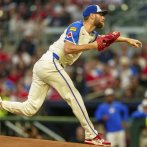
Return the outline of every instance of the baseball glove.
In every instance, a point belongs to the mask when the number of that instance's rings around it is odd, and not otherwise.
[[[107,47],[111,44],[120,36],[120,32],[118,31],[114,31],[116,32],[109,33],[106,35],[102,36],[98,37],[100,36],[97,37],[98,51],[102,51],[105,47]]]

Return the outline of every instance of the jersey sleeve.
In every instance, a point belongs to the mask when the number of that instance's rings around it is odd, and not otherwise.
[[[64,40],[66,40],[74,44],[78,44],[79,35],[80,29],[79,31],[79,27],[76,23],[71,25],[67,28],[66,35],[66,36]]]
[[[97,108],[94,114],[94,118],[97,120],[102,120],[104,113],[104,111],[102,105],[101,105],[98,107]]]
[[[143,112],[141,112],[137,110],[131,114],[131,118],[135,119],[139,118],[143,118],[147,117],[147,115]]]

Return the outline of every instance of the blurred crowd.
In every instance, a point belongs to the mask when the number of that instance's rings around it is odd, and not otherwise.
[[[82,11],[86,6],[94,3],[99,5],[103,9],[107,9],[109,3],[119,6],[121,4],[128,1],[122,0],[114,0],[110,2],[109,0],[45,0],[20,1],[16,0],[0,0],[0,94],[3,99],[14,101],[24,101],[27,97],[30,87],[32,79],[32,69],[34,64],[42,55],[45,51],[41,46],[41,41],[44,28],[52,26],[67,26],[74,21],[81,20],[82,18]],[[81,94],[84,100],[90,100],[97,99],[101,100],[103,93],[106,88],[113,88],[115,92],[115,98],[121,101],[142,101],[147,85],[147,43],[144,43],[142,49],[133,49],[128,43],[121,43],[116,51],[111,48],[106,48],[104,51],[97,53],[89,58],[80,57],[73,65],[65,68],[65,69],[71,78],[75,86]],[[51,88],[46,98],[48,100],[52,100],[57,101],[62,99],[55,89]],[[15,52],[7,52],[5,46],[6,43],[15,44]],[[4,30],[9,31],[6,35]],[[20,41],[17,44],[18,37]]]
[[[147,61],[146,63],[147,55],[147,44],[144,44],[142,50],[137,50],[129,49],[130,46],[126,43],[121,43],[117,53],[110,48],[107,48],[103,51],[87,60],[81,57],[71,66],[67,66],[65,69],[71,78],[75,86],[79,91],[83,97],[84,100],[98,99],[100,100],[103,95],[103,91],[107,88],[113,88],[115,92],[115,98],[121,101],[142,101],[147,85]],[[16,101],[24,101],[27,97],[30,87],[32,79],[32,69],[35,62],[40,58],[44,51],[40,49],[35,50],[35,45],[31,41],[31,36],[26,36],[19,44],[15,53],[4,52],[3,42],[0,42],[0,87],[1,97],[6,96],[10,99]],[[62,100],[59,94],[52,88],[48,93],[47,100]]]
[[[0,38],[2,38],[6,37],[9,41],[13,42],[17,40],[20,36],[20,34],[32,34],[34,38],[35,43],[38,44],[40,43],[42,37],[43,31],[45,27],[54,26],[66,26],[70,24],[72,22],[77,21],[83,19],[82,13],[86,6],[93,4],[98,4],[101,8],[102,9],[107,9],[110,4],[114,6],[116,8],[120,8],[121,4],[127,3],[131,1],[127,0],[29,0],[31,1],[25,0],[0,0]],[[111,14],[111,11],[108,13]]]

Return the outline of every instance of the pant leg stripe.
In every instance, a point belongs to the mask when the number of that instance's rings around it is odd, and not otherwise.
[[[72,90],[70,86],[65,78],[58,69],[54,61],[54,57],[53,56],[53,61],[57,71],[58,71],[63,78],[67,84],[73,95],[81,110],[90,128],[91,128],[95,135],[97,135],[97,133],[93,130],[88,121],[86,118],[86,117],[79,103]]]

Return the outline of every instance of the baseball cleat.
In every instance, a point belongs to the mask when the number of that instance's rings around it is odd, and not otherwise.
[[[85,142],[83,143],[94,145],[106,147],[110,147],[111,145],[111,143],[105,140],[101,137],[99,136],[103,134],[99,133],[98,134],[95,138],[91,139],[85,139]]]

